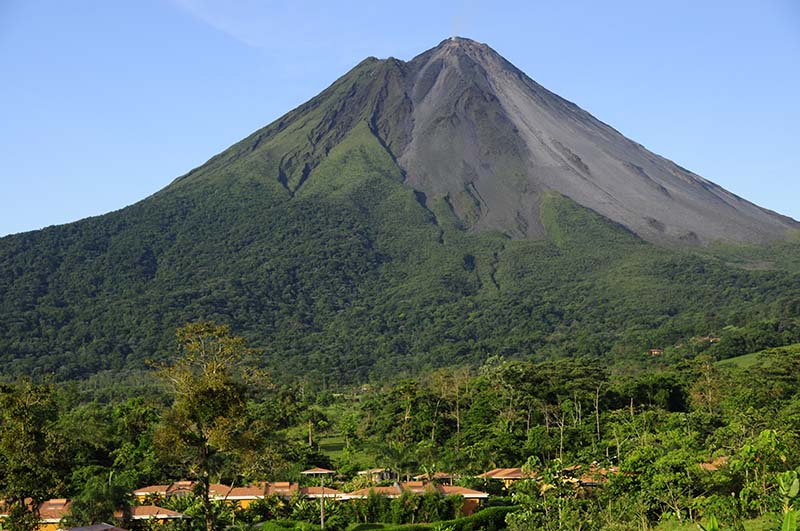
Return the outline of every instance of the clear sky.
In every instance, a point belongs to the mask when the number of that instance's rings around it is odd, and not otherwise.
[[[383,1],[129,0],[0,0],[0,235],[36,229],[122,208],[151,194],[230,145],[317,94],[367,55],[407,60],[454,34],[485,42],[545,87],[572,101],[636,141],[757,204],[800,219],[800,0],[775,0],[485,1]]]

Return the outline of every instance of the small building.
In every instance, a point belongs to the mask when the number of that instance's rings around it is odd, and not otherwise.
[[[340,500],[345,498],[345,493],[329,487],[311,486],[313,487],[304,487],[300,488],[300,495],[305,498],[314,499],[318,499],[323,498],[327,499]]]
[[[48,500],[42,503],[39,508],[39,525],[36,531],[57,531],[60,527],[61,519],[69,513],[70,505],[70,500],[62,498]]]
[[[131,507],[131,519],[135,521],[148,520],[154,520],[161,521],[187,519],[189,517],[181,513],[153,505],[142,505]],[[121,518],[123,514],[120,513],[117,517]]]
[[[588,467],[589,468],[586,474],[581,475],[579,478],[581,486],[591,488],[604,486],[608,482],[609,476],[614,475],[619,473],[619,467],[615,466],[607,467],[601,467],[594,463]]]
[[[437,472],[429,478],[427,474],[422,474],[412,477],[416,481],[420,481],[431,480],[441,484],[452,485],[455,475],[445,472]]]
[[[701,463],[698,466],[702,469],[707,472],[715,472],[728,465],[729,456],[720,456],[709,461]]]
[[[134,491],[134,496],[141,502],[147,499],[168,497],[173,496],[188,496],[194,494],[197,482],[193,481],[184,480],[174,482],[168,485],[152,485],[140,488]],[[215,483],[209,484],[209,491],[210,497],[217,499],[224,499],[230,491],[231,487],[223,484]]]
[[[396,483],[392,486],[374,487],[361,489],[344,495],[346,499],[366,499],[372,493],[390,498],[396,498],[401,496],[405,492],[409,492],[416,495],[424,495],[425,493],[434,491],[439,493],[444,496],[459,495],[464,498],[464,503],[462,507],[462,514],[469,515],[474,513],[480,505],[482,501],[489,497],[488,493],[457,486],[444,485],[422,481],[412,481],[410,482]]]
[[[60,523],[62,518],[69,513],[70,500],[61,498],[63,499],[54,499],[48,500],[42,503],[39,508],[39,523],[35,531],[57,531],[60,527]],[[0,521],[8,516],[4,504],[0,499]]]
[[[536,473],[524,471],[520,468],[496,468],[479,475],[477,477],[503,481],[505,488],[510,487],[514,482],[525,479],[534,479],[537,477]]]
[[[371,468],[373,469],[362,470],[357,472],[357,475],[361,476],[365,476],[374,483],[379,483],[385,481],[394,481],[398,479],[398,475],[394,472],[385,468]]]
[[[344,494],[338,490],[328,487],[300,487],[298,483],[288,482],[272,482],[242,487],[235,487],[230,490],[225,498],[218,498],[230,502],[238,503],[241,508],[248,508],[254,501],[272,496],[276,496],[288,500],[296,496],[311,499],[318,499],[323,497],[326,499],[344,499]]]
[[[87,526],[68,528],[61,531],[127,531],[127,530],[105,523],[101,523]]]

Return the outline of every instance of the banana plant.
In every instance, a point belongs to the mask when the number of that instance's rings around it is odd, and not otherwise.
[[[703,524],[698,524],[698,527],[703,531],[719,531],[719,525],[715,517],[716,516],[711,516],[707,525],[707,527],[702,525]]]
[[[783,498],[783,510],[784,516],[781,531],[797,531],[797,518],[796,513],[792,508],[792,502],[797,497],[800,490],[800,480],[796,471],[789,471],[777,476],[779,491]]]

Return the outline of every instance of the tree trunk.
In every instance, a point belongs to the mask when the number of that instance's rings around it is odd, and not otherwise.
[[[599,443],[601,439],[600,425],[599,404],[599,397],[600,387],[597,387],[595,397],[595,412],[596,428],[596,432],[597,442]]]

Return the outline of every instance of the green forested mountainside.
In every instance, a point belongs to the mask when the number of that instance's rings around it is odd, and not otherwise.
[[[800,243],[790,241],[758,247],[671,249],[649,245],[622,227],[554,192],[542,194],[537,208],[547,235],[543,240],[514,240],[498,232],[471,232],[454,212],[468,212],[469,193],[427,197],[403,184],[404,174],[391,148],[403,140],[387,121],[405,104],[395,78],[404,66],[398,62],[367,60],[314,99],[217,156],[158,193],[123,210],[73,223],[0,239],[0,376],[54,374],[57,379],[77,378],[100,371],[143,367],[146,359],[166,357],[175,328],[189,321],[206,320],[227,323],[263,350],[263,364],[284,375],[302,376],[322,386],[421,372],[432,367],[464,363],[479,364],[493,354],[539,360],[564,356],[589,355],[614,360],[641,360],[648,347],[670,347],[694,336],[724,335],[726,327],[767,326],[770,347],[797,341],[796,319],[800,314]],[[747,352],[743,343],[726,350],[730,356]]]
[[[169,348],[174,328],[185,322],[206,318],[230,324],[264,350],[264,362],[270,368],[324,383],[348,382],[457,363],[480,363],[492,354],[539,359],[570,354],[639,359],[649,347],[668,347],[690,336],[725,335],[725,327],[771,320],[780,329],[800,314],[800,277],[790,262],[797,251],[792,245],[760,251],[769,268],[749,269],[711,255],[653,247],[560,196],[549,197],[542,205],[542,215],[551,236],[550,241],[512,241],[499,234],[469,234],[450,223],[445,199],[426,210],[390,176],[353,172],[352,192],[342,186],[338,194],[307,193],[288,200],[267,184],[236,184],[222,191],[191,194],[168,191],[122,211],[70,225],[4,238],[0,243],[0,353],[4,375],[55,373],[57,378],[73,378],[106,369],[141,366],[146,358],[159,358]],[[338,163],[358,168],[370,155],[357,150]],[[796,337],[773,337],[771,346],[797,341]],[[728,356],[747,352],[742,344],[732,346]]]

